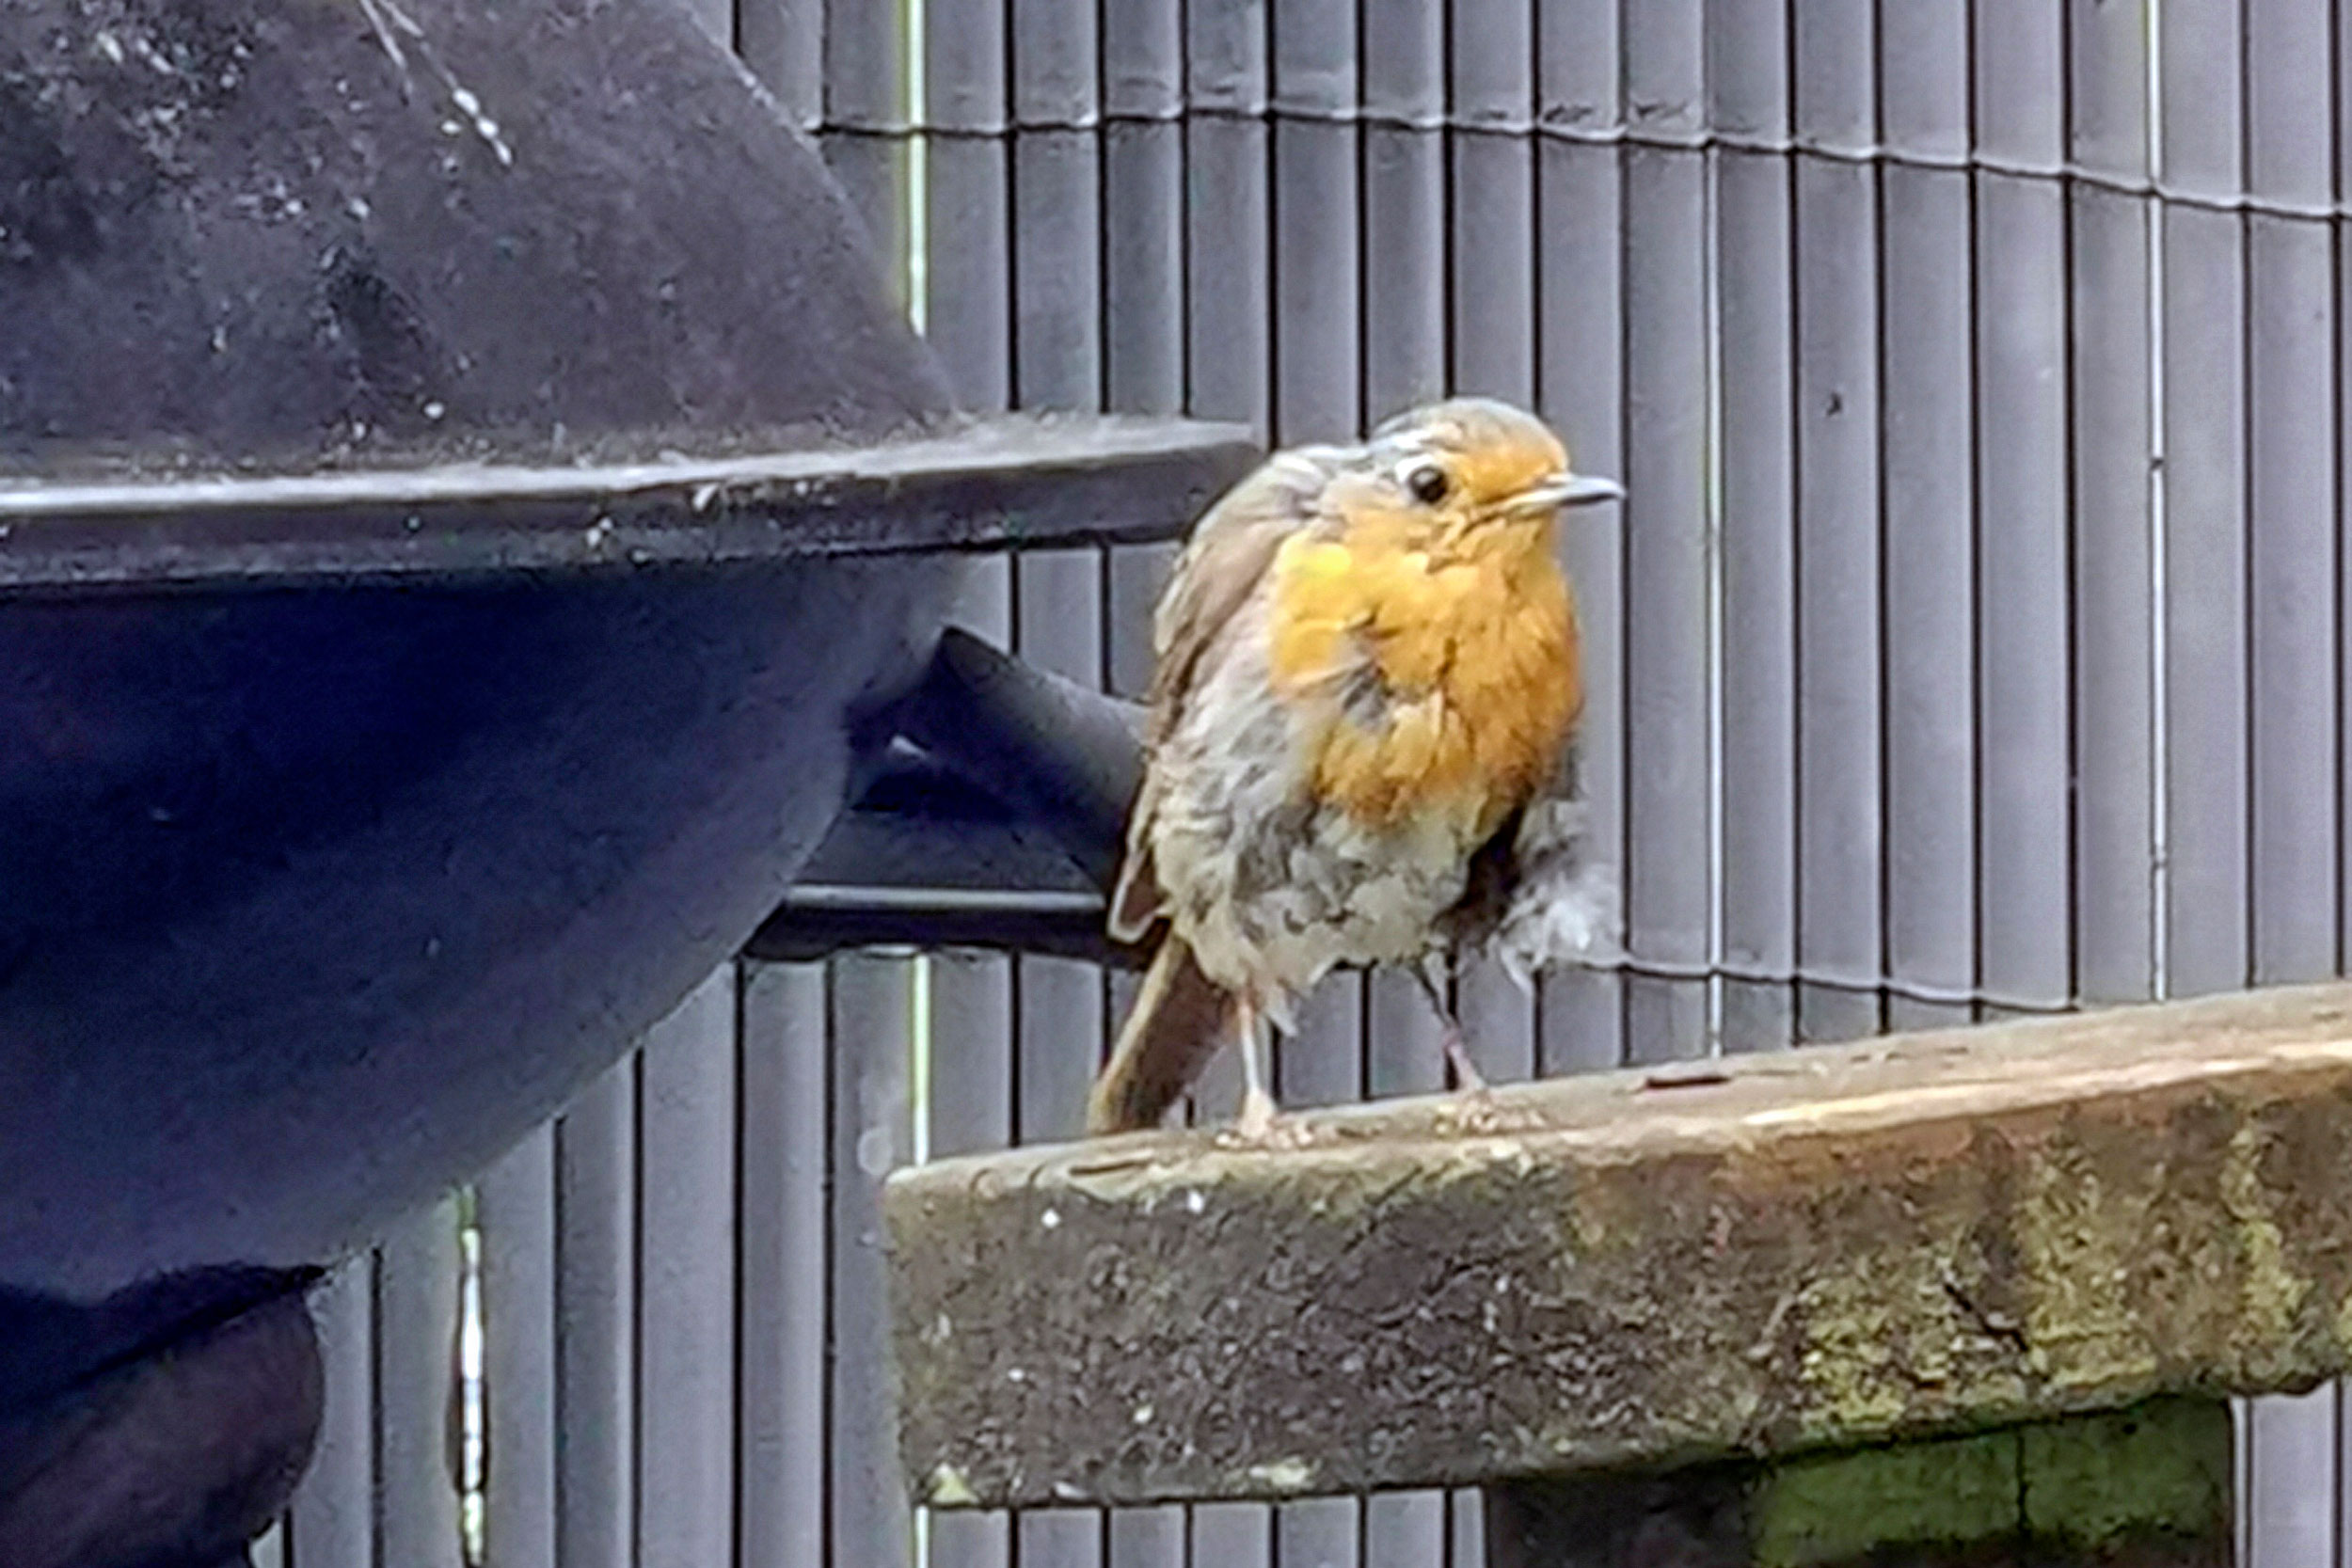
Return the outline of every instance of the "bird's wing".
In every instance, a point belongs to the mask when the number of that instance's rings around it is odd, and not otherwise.
[[[1162,895],[1151,860],[1150,834],[1162,784],[1151,760],[1184,713],[1204,657],[1263,578],[1282,540],[1315,517],[1322,492],[1345,461],[1343,448],[1306,447],[1277,453],[1224,495],[1201,518],[1182,551],[1154,615],[1155,672],[1148,698],[1147,774],[1129,820],[1127,851],[1110,904],[1109,931],[1119,941],[1138,941],[1159,911]]]
[[[1282,541],[1316,516],[1322,493],[1342,464],[1343,452],[1335,448],[1303,448],[1276,454],[1229,492],[1201,518],[1182,553],[1154,615],[1155,674],[1150,696],[1155,740],[1168,733],[1182,714],[1203,655],[1263,580]]]

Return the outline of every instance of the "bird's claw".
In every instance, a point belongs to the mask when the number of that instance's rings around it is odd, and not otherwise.
[[[1482,1081],[1475,1081],[1473,1085],[1457,1090],[1438,1111],[1438,1125],[1442,1131],[1475,1135],[1492,1134],[1508,1130],[1513,1120],[1496,1101],[1490,1087]]]
[[[1215,1135],[1217,1147],[1228,1149],[1266,1150],[1303,1148],[1314,1142],[1312,1132],[1295,1118],[1280,1113],[1270,1096],[1255,1088],[1245,1092],[1242,1107],[1234,1123]]]

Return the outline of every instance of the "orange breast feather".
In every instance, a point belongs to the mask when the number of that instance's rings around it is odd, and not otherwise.
[[[1319,792],[1370,825],[1390,825],[1422,811],[1457,815],[1482,838],[1544,783],[1581,706],[1577,627],[1567,586],[1553,559],[1549,526],[1486,530],[1433,547],[1401,531],[1375,527],[1352,531],[1346,544],[1299,535],[1286,541],[1277,557],[1270,622],[1272,674],[1281,692],[1317,710],[1304,765]],[[1348,716],[1342,706],[1342,674],[1369,656],[1386,692],[1385,710],[1377,720]]]

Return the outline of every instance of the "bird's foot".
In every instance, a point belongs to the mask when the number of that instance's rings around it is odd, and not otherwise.
[[[1445,1039],[1445,1055],[1454,1079],[1454,1089],[1438,1115],[1440,1131],[1470,1135],[1491,1135],[1512,1131],[1526,1125],[1525,1113],[1515,1113],[1503,1107],[1471,1060],[1458,1031],[1449,1031]]]
[[[1219,1148],[1231,1149],[1271,1150],[1305,1148],[1313,1142],[1312,1132],[1301,1122],[1279,1110],[1272,1097],[1253,1085],[1245,1091],[1242,1106],[1234,1124],[1217,1133],[1215,1139]]]
[[[1490,1087],[1482,1081],[1474,1081],[1471,1085],[1457,1088],[1437,1111],[1438,1127],[1443,1132],[1473,1135],[1487,1135],[1510,1130],[1515,1121],[1497,1101]]]
[[[1443,1037],[1444,1058],[1453,1079],[1453,1093],[1440,1115],[1440,1125],[1447,1131],[1474,1134],[1490,1133],[1503,1130],[1506,1119],[1494,1100],[1490,1087],[1469,1054],[1460,1028],[1450,1021]]]

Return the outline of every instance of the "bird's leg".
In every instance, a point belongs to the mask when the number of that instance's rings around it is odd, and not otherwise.
[[[1265,1085],[1261,1059],[1260,1019],[1254,1003],[1245,995],[1237,1007],[1245,1084],[1243,1098],[1235,1131],[1240,1139],[1254,1143],[1265,1142],[1275,1130],[1278,1112],[1274,1100]]]
[[[1443,1052],[1457,1091],[1469,1094],[1485,1094],[1488,1086],[1469,1053],[1459,1017],[1448,994],[1445,983],[1446,958],[1440,955],[1430,955],[1414,966],[1414,974],[1441,1024]]]
[[[1440,1117],[1440,1124],[1468,1133],[1490,1133],[1503,1130],[1509,1119],[1495,1101],[1488,1085],[1470,1056],[1459,1017],[1449,996],[1446,983],[1450,971],[1450,959],[1443,955],[1433,955],[1415,966],[1416,976],[1441,1023],[1444,1053],[1454,1076],[1454,1099]]]
[[[1261,1056],[1262,1009],[1246,996],[1239,1005],[1240,1040],[1245,1074],[1243,1103],[1235,1124],[1218,1135],[1217,1142],[1225,1148],[1264,1149],[1303,1148],[1313,1142],[1313,1132],[1303,1124],[1280,1113],[1265,1085]]]

